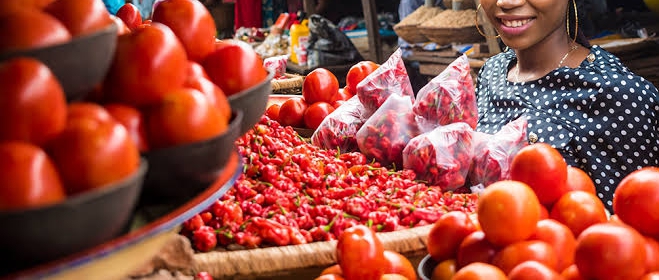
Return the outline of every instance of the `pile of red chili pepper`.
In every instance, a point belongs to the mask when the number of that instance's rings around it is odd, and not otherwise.
[[[284,126],[264,116],[255,127],[236,141],[239,152],[243,158],[244,170],[230,191],[206,210],[184,223],[181,233],[189,238],[197,251],[209,251],[219,247],[230,248],[234,247],[247,248],[288,245],[333,240],[346,229],[357,224],[364,224],[379,232],[399,230],[433,223],[444,213],[455,210],[471,213],[476,210],[477,194],[442,193],[440,188],[415,181],[415,173],[410,170],[392,170],[382,167],[377,163],[368,162],[364,155],[357,152],[339,153],[335,150],[325,150],[309,143],[298,135],[291,127]]]

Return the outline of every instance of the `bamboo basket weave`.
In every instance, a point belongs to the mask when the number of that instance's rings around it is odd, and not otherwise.
[[[479,33],[476,26],[466,26],[468,27],[454,28],[423,27],[419,27],[419,31],[432,42],[434,42],[440,45],[444,45],[452,43],[475,43],[483,41],[484,39]]]
[[[301,94],[304,80],[304,77],[300,75],[285,73],[286,79],[271,79],[272,91],[273,94]]]
[[[216,279],[263,279],[277,276],[296,277],[294,273],[306,269],[316,268],[321,269],[336,263],[336,241],[328,241],[326,242],[317,242],[306,244],[246,250],[202,253],[195,254],[196,271],[205,271],[209,273]],[[386,249],[395,251],[408,257],[420,257],[427,254],[426,246],[428,234],[433,225],[419,227],[391,232],[379,233],[377,234]],[[320,269],[315,275],[311,275],[312,279],[319,275]]]

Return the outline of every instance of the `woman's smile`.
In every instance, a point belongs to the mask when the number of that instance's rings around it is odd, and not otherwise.
[[[535,19],[534,17],[517,17],[505,16],[497,17],[497,18],[499,25],[499,30],[506,35],[511,36],[519,35],[529,28],[533,23]]]

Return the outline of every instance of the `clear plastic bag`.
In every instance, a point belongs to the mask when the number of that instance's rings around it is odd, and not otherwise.
[[[465,185],[472,161],[473,151],[472,139],[474,131],[470,126],[463,122],[459,122],[438,127],[428,132],[421,134],[410,141],[403,151],[403,164],[404,168],[413,170],[417,175],[417,179],[425,181],[430,185],[436,185],[441,187],[443,191],[453,191]]]
[[[374,112],[386,101],[389,96],[396,94],[402,96],[410,96],[413,102],[414,92],[409,77],[402,58],[402,50],[399,48],[390,56],[386,62],[373,72],[364,78],[356,87],[356,94],[368,112]]]
[[[420,128],[424,132],[432,130],[438,126],[458,122],[465,122],[475,129],[478,119],[478,115],[474,84],[472,77],[468,59],[466,55],[462,55],[450,64],[449,63],[448,67],[435,77],[419,91],[413,108],[417,116]]]
[[[403,162],[403,150],[409,141],[420,133],[412,110],[412,98],[409,96],[391,95],[368,119],[362,127],[357,133],[357,141],[360,151],[368,157],[375,160],[384,166],[392,166],[400,168]]]
[[[486,187],[492,183],[510,178],[510,165],[515,155],[524,147],[528,145],[527,140],[527,118],[523,116],[507,124],[498,132],[493,135],[482,133],[476,133],[475,140],[474,155],[472,165],[469,176],[471,185],[475,186],[480,184]]]
[[[356,134],[365,122],[368,116],[365,114],[365,110],[357,96],[353,96],[327,116],[324,119],[311,137],[312,144],[325,149],[334,149],[341,153],[352,152],[359,150],[356,138]]]

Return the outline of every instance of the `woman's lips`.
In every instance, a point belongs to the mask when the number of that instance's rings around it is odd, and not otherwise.
[[[509,19],[505,19],[499,18],[499,26],[501,31],[507,35],[515,36],[513,35],[519,35],[529,28],[533,23],[535,18],[529,18]]]

